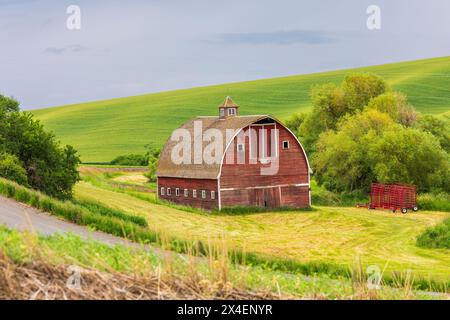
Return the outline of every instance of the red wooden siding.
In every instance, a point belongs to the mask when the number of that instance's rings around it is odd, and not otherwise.
[[[284,127],[277,123],[276,128],[279,134],[277,147],[279,158],[279,168],[277,173],[273,175],[261,175],[261,168],[266,167],[270,167],[270,164],[250,163],[250,156],[251,148],[254,148],[256,143],[246,135],[245,142],[245,164],[233,164],[226,160],[228,155],[225,155],[225,160],[222,166],[220,179],[221,197],[221,203],[222,207],[231,206],[236,206],[251,205],[273,207],[280,206],[287,206],[304,207],[309,206],[309,186],[308,166],[305,154],[294,136]],[[238,162],[237,142],[235,138],[234,147],[234,163]],[[288,141],[289,145],[289,149],[283,149],[283,141]],[[271,142],[265,141],[266,150],[270,150]],[[270,131],[274,127],[265,125],[269,137]],[[254,191],[263,188],[269,189],[265,191]],[[263,127],[253,127],[258,131]],[[232,151],[227,149],[227,154]],[[270,152],[265,154],[269,156]],[[246,132],[249,128],[244,129]]]
[[[218,207],[217,180],[205,179],[189,179],[165,177],[158,177],[158,197],[161,199],[188,206],[197,207],[208,210],[212,210]],[[202,190],[206,190],[206,198],[202,199]],[[165,194],[161,196],[161,187],[165,187]],[[179,196],[176,196],[175,192],[176,188],[179,188],[180,192]],[[184,189],[188,189],[188,197],[184,197]],[[197,190],[197,197],[193,198],[193,189]],[[211,191],[215,191],[215,199],[211,199]],[[167,196],[167,188],[171,188],[171,195]]]

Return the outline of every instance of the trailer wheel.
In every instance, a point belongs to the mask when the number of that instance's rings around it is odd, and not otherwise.
[[[405,214],[407,213],[407,208],[402,208],[401,211],[404,215]]]
[[[417,212],[418,211],[418,207],[416,206],[414,206],[413,209],[414,212]]]

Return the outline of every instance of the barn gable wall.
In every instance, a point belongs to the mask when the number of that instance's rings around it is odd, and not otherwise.
[[[279,169],[277,173],[273,175],[261,175],[261,168],[270,166],[259,162],[255,164],[250,163],[250,138],[246,134],[245,141],[245,164],[229,164],[226,159],[230,159],[228,153],[234,153],[234,163],[237,163],[238,155],[237,146],[238,142],[236,137],[234,143],[234,150],[228,149],[224,158],[219,179],[221,192],[221,203],[222,207],[247,205],[270,206],[281,206],[304,207],[309,206],[309,170],[306,156],[302,148],[293,134],[277,122],[276,127],[279,131],[278,143]],[[289,149],[283,149],[283,141],[288,141],[289,145]],[[255,190],[264,188],[271,190],[261,191]],[[263,127],[251,127],[257,130]],[[249,126],[243,130],[245,131],[249,130]],[[266,126],[270,131],[270,125]],[[252,141],[252,148],[255,144]]]

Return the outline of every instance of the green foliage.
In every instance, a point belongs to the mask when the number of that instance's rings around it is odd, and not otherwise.
[[[418,206],[420,210],[426,210],[443,211],[450,212],[450,194],[443,192],[432,192],[430,193],[423,193],[418,195],[417,200]]]
[[[149,158],[144,155],[132,154],[128,154],[130,155],[122,155],[117,157],[110,162],[111,165],[130,166],[147,166],[148,164],[148,159]]]
[[[446,152],[441,149],[439,143],[435,137],[428,133],[415,129],[399,127],[394,130],[390,130],[383,133],[380,139],[367,144],[368,150],[367,156],[376,181],[390,183],[400,182],[413,184],[417,185],[420,191],[429,191],[435,188],[440,188],[448,192],[450,191],[449,156]]]
[[[390,92],[378,96],[369,101],[367,108],[370,109],[374,109],[387,114],[395,121],[407,127],[411,127],[416,121],[418,114],[413,107],[408,104],[406,96],[400,93],[396,92]]]
[[[314,169],[315,178],[320,185],[324,185],[326,189],[338,192],[358,190],[366,190],[375,179],[374,173],[371,169],[371,164],[367,156],[368,145],[371,141],[379,139],[384,129],[395,125],[390,117],[375,110],[369,110],[362,113],[347,117],[340,125],[338,131],[328,131],[322,134],[317,144],[317,151],[312,158],[314,165]]]
[[[390,90],[388,84],[380,77],[374,74],[366,73],[356,73],[346,77],[341,86],[343,92],[346,109],[342,114],[353,113],[364,108],[368,104],[370,100]]]
[[[13,101],[4,103],[8,106],[0,109],[0,149],[16,157],[20,161],[14,161],[19,165],[23,167],[27,175],[27,184],[33,188],[43,191],[49,195],[63,199],[71,198],[72,194],[73,185],[80,179],[76,168],[80,161],[74,148],[70,146],[62,148],[56,140],[53,134],[44,130],[42,124],[38,121],[34,120],[30,113],[18,112],[16,107],[17,101]],[[15,176],[6,176],[24,184],[23,178]],[[0,103],[5,101],[4,97],[0,95]]]
[[[19,102],[13,98],[6,97],[0,94],[0,115],[1,113],[12,112],[18,112],[19,110]]]
[[[433,227],[429,228],[422,234],[417,238],[416,244],[421,247],[434,248],[441,248],[450,249],[450,217],[441,223]]]
[[[320,186],[318,186],[314,179],[311,182],[311,200],[314,205],[323,206],[354,206],[358,203],[368,203],[368,196],[367,192],[356,191],[343,193],[338,193],[327,190]]]
[[[437,140],[430,134],[411,128],[407,128],[395,123],[388,115],[373,109],[369,109],[353,116],[347,116],[339,126],[339,131],[328,131],[321,135],[318,145],[318,152],[314,154],[313,160],[315,167],[316,179],[328,189],[338,192],[360,190],[368,190],[371,182],[376,181],[385,183],[396,182],[410,183],[418,185],[420,191],[428,191],[434,188],[441,188],[447,191],[449,187],[449,156],[441,149]]]
[[[149,172],[144,175],[149,179],[149,182],[154,182],[157,180],[156,173],[157,166],[159,158],[161,151],[161,149],[152,147],[153,146],[147,145],[148,150],[146,154],[146,156],[148,160]]]
[[[297,136],[299,136],[300,135],[298,130],[299,128],[305,120],[306,116],[306,114],[304,113],[294,113],[289,119],[285,121],[285,125]]]
[[[363,109],[370,100],[384,94],[389,88],[386,82],[376,75],[367,73],[365,74],[354,74],[346,77],[340,86],[331,83],[313,86],[311,92],[311,97],[313,104],[313,109],[304,119],[296,131],[299,137],[306,147],[307,152],[311,154],[315,152],[317,148],[316,144],[319,138],[320,134],[328,130],[336,130],[339,121],[347,115],[351,115]]]
[[[437,117],[430,115],[422,115],[418,120],[415,127],[424,131],[432,134],[438,139],[441,146],[446,152],[450,153],[450,120],[442,120]]]
[[[20,184],[27,185],[27,177],[25,169],[22,166],[19,159],[15,156],[7,153],[0,153],[0,177],[6,178],[16,182]]]

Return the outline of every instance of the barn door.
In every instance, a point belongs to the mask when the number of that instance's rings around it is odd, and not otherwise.
[[[263,189],[255,189],[249,190],[250,196],[250,201],[252,206],[256,206],[270,208],[279,207],[280,205],[280,196],[279,189],[277,188],[265,188]]]

